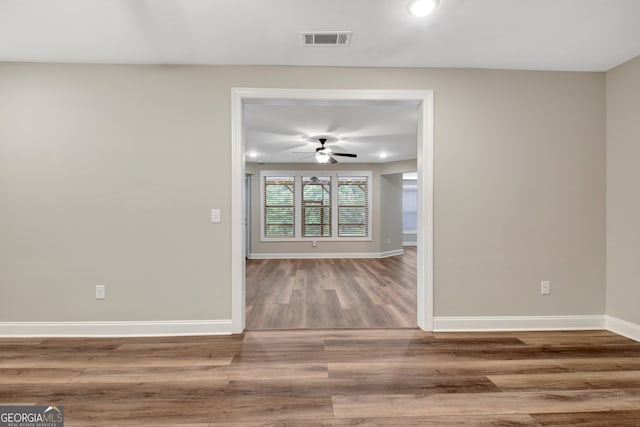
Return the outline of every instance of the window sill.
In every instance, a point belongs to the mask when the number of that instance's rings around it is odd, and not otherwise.
[[[278,238],[271,238],[261,237],[260,242],[266,242],[264,243],[275,242],[314,242],[312,241],[321,242],[351,242],[372,241],[374,240],[370,237],[318,237]]]

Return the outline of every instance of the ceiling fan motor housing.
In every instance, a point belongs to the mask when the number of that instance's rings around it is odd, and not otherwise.
[[[316,148],[316,152],[320,152],[325,150],[325,148],[324,144],[326,143],[327,139],[325,138],[320,138],[318,139],[321,145],[321,147]]]

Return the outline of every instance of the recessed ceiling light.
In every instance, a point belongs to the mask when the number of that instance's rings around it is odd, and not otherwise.
[[[382,151],[379,155],[380,158],[385,158],[387,157],[387,153],[383,152]]]
[[[438,0],[413,0],[408,4],[408,9],[411,14],[418,17],[423,17],[428,15],[433,12],[438,4]]]
[[[257,153],[255,151],[251,151],[248,153],[249,157],[254,158],[258,157],[257,156]]]

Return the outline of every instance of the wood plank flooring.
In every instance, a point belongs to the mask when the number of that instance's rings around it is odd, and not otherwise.
[[[293,329],[364,328],[399,328],[416,326],[416,248],[406,247],[405,254],[381,259],[341,259],[247,260],[246,271],[247,312],[246,316],[247,330],[271,329]]]
[[[430,333],[408,328],[400,329],[257,331],[238,336],[216,337],[173,337],[101,339],[0,339],[0,405],[16,404],[65,405],[66,426],[154,426],[158,427],[283,426],[539,426],[640,426],[640,343],[605,331],[468,333]]]

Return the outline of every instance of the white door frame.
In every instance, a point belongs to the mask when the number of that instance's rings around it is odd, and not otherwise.
[[[346,90],[300,89],[240,88],[231,88],[231,172],[232,176],[231,195],[231,274],[232,288],[231,299],[232,333],[242,333],[245,328],[246,315],[245,310],[245,229],[243,220],[245,215],[245,152],[243,106],[245,101],[273,99],[328,100],[342,101],[347,100],[361,100],[382,101],[386,100],[413,101],[419,102],[417,133],[417,179],[418,205],[417,218],[418,222],[417,239],[417,324],[422,330],[433,330],[434,303],[433,296],[433,233],[434,137],[433,90]]]

